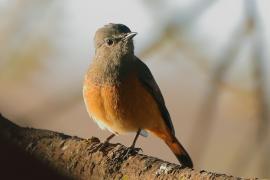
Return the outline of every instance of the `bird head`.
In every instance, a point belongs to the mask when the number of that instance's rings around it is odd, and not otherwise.
[[[133,37],[138,33],[134,32],[130,32],[132,31],[126,26],[122,24],[116,24],[110,23],[99,29],[97,31],[95,35],[94,41],[95,45],[96,55],[104,57],[104,56],[109,58],[109,57],[113,58],[118,57],[116,58],[122,57],[129,54],[133,55],[134,53]]]

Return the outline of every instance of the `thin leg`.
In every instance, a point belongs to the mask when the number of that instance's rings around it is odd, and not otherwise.
[[[142,129],[138,129],[137,133],[135,137],[131,146],[131,148],[134,148],[137,140],[140,134],[141,130]]]
[[[105,141],[104,142],[104,143],[108,143],[115,135],[113,132],[109,137],[107,137]]]
[[[109,142],[115,135],[113,132],[109,137],[107,137],[105,141],[100,145],[99,150],[103,150],[104,148],[108,146]]]
[[[131,146],[127,148],[125,152],[124,153],[123,158],[126,159],[131,155],[134,154],[136,154],[141,150],[143,149],[139,148],[135,148],[135,145],[138,138],[140,134],[141,130],[142,129],[138,129],[137,133],[135,137]]]

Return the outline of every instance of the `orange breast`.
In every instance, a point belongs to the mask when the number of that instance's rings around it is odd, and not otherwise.
[[[89,114],[97,120],[102,122],[109,129],[120,134],[126,132],[138,131],[138,128],[154,131],[164,131],[166,128],[165,124],[155,100],[151,95],[142,85],[137,78],[135,72],[127,78],[119,85],[115,85],[103,84],[102,86],[93,84],[88,78],[84,84],[84,89],[83,91],[85,103]]]

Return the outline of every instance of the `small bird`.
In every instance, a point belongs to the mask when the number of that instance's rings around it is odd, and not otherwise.
[[[106,129],[112,132],[112,135],[107,138],[105,144],[116,135],[128,132],[137,132],[133,142],[130,148],[135,150],[135,144],[139,135],[147,135],[147,131],[155,135],[163,140],[173,152],[179,161],[181,165],[192,168],[193,164],[191,159],[187,152],[175,136],[174,128],[168,111],[165,105],[165,102],[160,90],[150,70],[139,58],[134,55],[134,49],[133,38],[137,33],[132,31],[126,26],[122,24],[116,24],[110,23],[97,30],[94,38],[95,50],[95,54],[91,64],[85,76],[83,88],[83,95],[87,110],[90,116],[102,129]]]

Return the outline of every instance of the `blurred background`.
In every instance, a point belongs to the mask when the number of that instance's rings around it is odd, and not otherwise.
[[[193,159],[196,169],[200,169],[246,177],[270,177],[270,163],[269,104],[270,98],[269,94],[270,82],[269,75],[270,41],[269,0],[142,0],[134,1],[120,0],[116,1],[50,0],[0,0],[0,112],[9,119],[20,125],[57,131],[76,136],[87,138],[95,136],[103,140],[111,133],[99,129],[97,125],[90,119],[86,111],[82,97],[82,86],[84,75],[94,54],[93,39],[96,29],[110,22],[123,23],[139,34],[135,38],[135,52],[150,68],[162,91],[176,130],[176,135],[188,151]],[[155,137],[151,136],[147,138],[141,137],[136,145],[142,148],[145,154],[158,157],[165,160],[177,163],[176,159],[163,142]],[[135,134],[130,134],[114,138],[111,142],[120,142],[128,146],[132,143]]]

